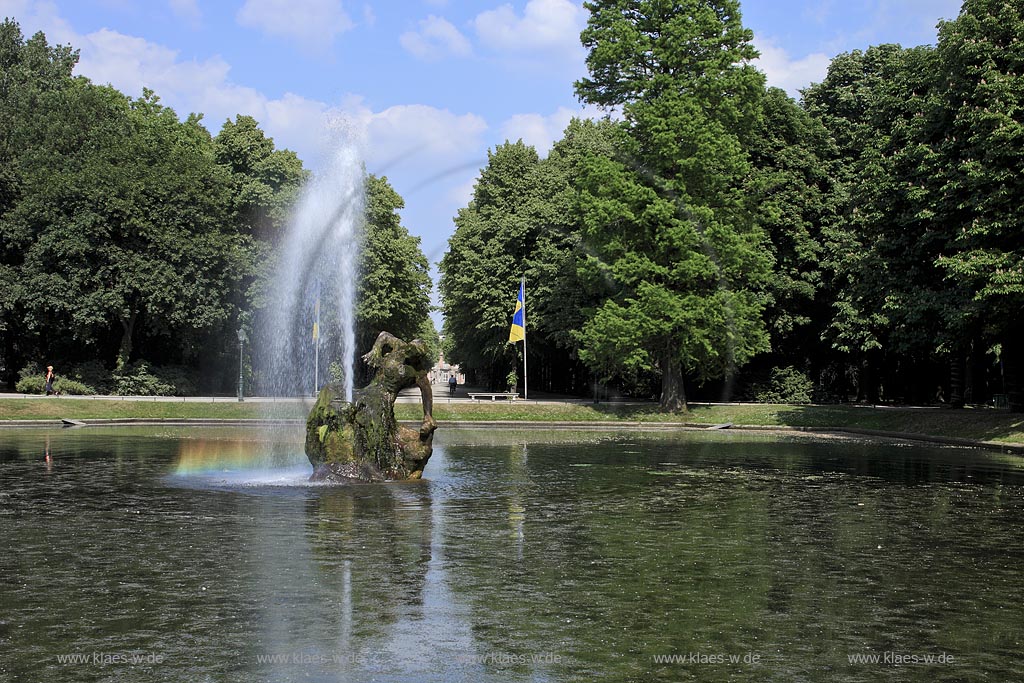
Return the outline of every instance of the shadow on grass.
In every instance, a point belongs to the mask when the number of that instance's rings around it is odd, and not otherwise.
[[[972,408],[956,409],[941,407],[885,407],[848,405],[821,406],[817,405],[795,406],[776,406],[780,424],[815,428],[844,427],[980,440],[1024,443],[1024,414],[1010,412],[988,408]]]

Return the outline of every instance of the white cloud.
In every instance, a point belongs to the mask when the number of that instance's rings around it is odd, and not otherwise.
[[[479,178],[479,173],[464,182],[457,184],[448,191],[447,197],[454,206],[459,207],[466,207],[472,199],[476,184]]]
[[[316,165],[324,149],[325,138],[332,134],[331,127],[348,127],[349,136],[363,138],[368,166],[379,173],[399,166],[416,182],[477,157],[484,144],[482,136],[488,125],[480,116],[470,113],[458,114],[422,104],[403,104],[374,112],[356,96],[331,104],[289,93],[273,99],[253,88],[235,83],[230,78],[231,65],[218,55],[201,61],[180,59],[178,51],[147,40],[106,29],[87,34],[76,34],[48,3],[34,3],[0,0],[0,11],[33,9],[18,16],[29,20],[21,25],[27,34],[43,29],[53,41],[69,42],[82,51],[76,72],[98,83],[111,85],[132,97],[139,97],[144,87],[152,89],[181,116],[193,111],[204,113],[206,126],[216,135],[224,121],[240,113],[253,116],[280,147],[292,148],[308,165]]]
[[[323,118],[330,108],[327,104],[288,93],[277,99],[269,98],[255,89],[237,84],[229,79],[230,65],[218,55],[204,61],[179,61],[177,51],[145,40],[105,29],[90,34],[76,37],[72,42],[81,48],[81,58],[76,71],[97,83],[110,84],[131,96],[138,97],[144,87],[154,90],[163,103],[174,108],[180,116],[194,111],[204,113],[206,126],[216,135],[224,121],[241,113],[253,116],[280,147],[292,148],[307,162],[313,160],[322,148]]]
[[[202,18],[202,13],[198,5],[198,0],[168,0],[169,5],[175,14],[193,26],[198,26]]]
[[[445,175],[455,166],[474,156],[482,145],[482,136],[488,126],[480,116],[470,113],[459,115],[446,110],[420,104],[396,105],[375,113],[362,104],[345,106],[345,113],[358,123],[365,137],[365,157],[372,172],[389,173],[398,168],[423,167],[422,178],[416,178],[415,182],[424,182],[439,174]]]
[[[144,86],[152,88],[165,97],[174,97],[184,91],[197,92],[211,86],[223,84],[230,68],[220,57],[213,57],[203,62],[177,62],[178,52],[146,40],[107,29],[102,29],[93,33],[78,37],[75,42],[81,49],[81,57],[77,71],[87,76],[95,82],[111,84],[129,95],[138,96]]]
[[[565,107],[560,107],[553,113],[546,115],[535,113],[516,114],[503,122],[499,128],[504,139],[510,141],[521,139],[526,144],[534,146],[541,156],[546,155],[556,141],[562,138],[565,130],[572,118],[587,118],[598,119],[609,113],[589,105],[579,109],[572,109]]]
[[[500,52],[549,62],[553,57],[570,62],[574,68],[583,63],[584,52],[578,36],[586,23],[587,14],[581,6],[569,0],[528,0],[522,16],[518,16],[512,6],[508,4],[478,14],[472,22],[481,44]]]
[[[399,39],[401,45],[409,52],[418,58],[428,60],[435,60],[448,55],[464,57],[469,55],[472,51],[470,43],[458,29],[444,18],[432,15],[419,22],[417,31],[410,31],[402,34]]]
[[[793,59],[786,50],[778,46],[769,38],[755,37],[754,43],[762,55],[753,63],[766,74],[767,85],[781,88],[794,97],[799,97],[799,90],[808,86],[813,82],[819,82],[824,79],[831,60],[825,53],[813,53],[799,59]]]
[[[338,0],[247,0],[235,16],[241,25],[260,30],[269,35],[294,40],[305,49],[323,51],[329,48],[338,34],[351,29],[355,25]]]
[[[144,86],[152,89],[181,116],[192,111],[205,113],[205,126],[216,135],[224,120],[240,113],[253,116],[278,147],[294,150],[309,169],[323,170],[327,154],[340,139],[358,142],[369,171],[388,175],[394,187],[415,207],[406,213],[407,228],[424,237],[423,248],[432,260],[442,255],[454,212],[465,202],[480,167],[486,165],[487,122],[477,114],[456,112],[420,104],[401,104],[374,112],[360,97],[350,95],[332,104],[289,93],[273,99],[257,90],[232,81],[230,63],[216,55],[204,60],[184,60],[175,49],[107,29],[88,34],[77,34],[49,4],[0,0],[0,13],[7,8],[30,9],[17,15],[27,35],[43,29],[52,42],[70,43],[82,50],[77,72],[99,83],[109,83],[128,95],[139,96]]]
[[[384,169],[397,165],[430,166],[433,160],[441,164],[455,162],[481,146],[481,136],[487,126],[483,119],[473,114],[457,114],[421,104],[397,105],[375,113],[355,97],[334,106],[290,93],[272,100],[255,89],[230,82],[230,67],[220,56],[201,62],[177,61],[177,52],[147,41],[107,30],[102,30],[76,40],[83,48],[79,71],[100,83],[108,82],[130,94],[139,95],[143,87],[153,88],[164,102],[176,108],[179,114],[195,111],[205,112],[208,127],[216,134],[224,120],[241,113],[253,116],[279,146],[292,148],[308,163],[316,164],[324,146],[324,139],[332,133],[326,124],[330,119],[335,127],[348,126],[350,136],[364,138],[367,164]],[[437,169],[425,167],[425,176]]]
[[[77,34],[64,19],[60,17],[57,9],[53,2],[46,1],[34,2],[30,0],[0,0],[0,17],[14,17],[18,22],[22,32],[26,38],[38,31],[44,31],[50,45],[63,44],[72,44],[77,48],[75,41]]]
[[[368,4],[364,4],[362,9],[363,19],[364,24],[371,27],[375,25],[377,19],[376,14],[372,6]]]

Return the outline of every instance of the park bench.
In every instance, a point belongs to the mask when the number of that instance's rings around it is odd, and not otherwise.
[[[476,401],[478,397],[489,397],[493,401],[500,397],[501,398],[505,398],[509,400],[516,400],[518,397],[518,393],[505,393],[471,392],[467,395],[474,401]]]

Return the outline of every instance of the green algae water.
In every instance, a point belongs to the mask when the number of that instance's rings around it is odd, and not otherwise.
[[[976,450],[850,439],[715,432],[440,431],[424,482],[343,487],[310,485],[298,434],[253,439],[247,431],[221,428],[2,429],[0,439],[0,681],[608,681],[1024,681],[1024,459]]]

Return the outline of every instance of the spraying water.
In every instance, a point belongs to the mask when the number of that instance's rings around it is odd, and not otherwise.
[[[269,303],[259,331],[257,371],[261,393],[278,396],[313,396],[329,380],[330,365],[340,366],[346,400],[351,400],[355,351],[354,308],[358,240],[364,213],[363,166],[353,145],[339,145],[326,167],[306,187],[294,218],[278,248],[280,252],[273,286],[269,294]]]

